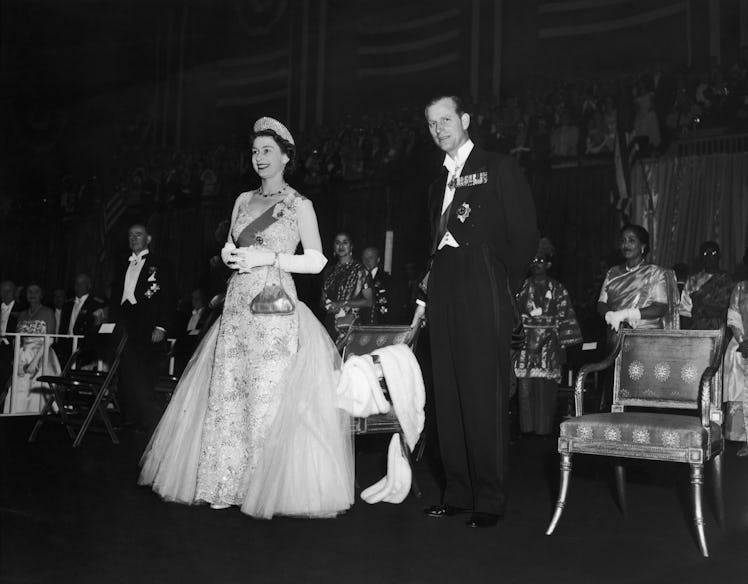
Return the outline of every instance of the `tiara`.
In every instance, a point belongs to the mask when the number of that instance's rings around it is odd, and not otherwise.
[[[254,125],[253,130],[255,132],[266,130],[273,130],[278,136],[292,144],[295,144],[293,137],[287,128],[280,122],[270,117],[262,117],[257,120]]]

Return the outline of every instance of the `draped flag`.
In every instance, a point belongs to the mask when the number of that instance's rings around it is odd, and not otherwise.
[[[460,59],[461,27],[461,8],[454,8],[427,16],[420,16],[409,19],[393,16],[386,22],[374,25],[364,25],[359,30],[356,76],[360,79],[405,76],[429,71],[458,63]]]
[[[621,214],[622,219],[624,224],[629,222],[629,210],[631,203],[631,195],[630,191],[631,179],[631,158],[627,136],[626,132],[619,129],[616,132],[614,148],[614,164],[616,180],[617,193],[611,192],[611,202]]]
[[[289,60],[290,54],[288,48],[284,48],[247,58],[225,60],[218,63],[217,106],[221,108],[234,107],[241,107],[278,101],[287,101],[289,97],[289,77],[290,73]]]
[[[107,255],[107,242],[110,234],[118,222],[127,210],[127,202],[125,198],[125,190],[120,187],[115,189],[114,194],[106,201],[102,207],[102,214],[99,227],[100,245],[99,263],[103,263]]]

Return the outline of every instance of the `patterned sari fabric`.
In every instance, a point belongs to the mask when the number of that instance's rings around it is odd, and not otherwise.
[[[364,290],[370,287],[370,279],[367,271],[362,263],[355,260],[347,263],[336,263],[325,275],[323,289],[326,299],[335,302],[355,300],[361,298]],[[337,339],[341,331],[341,327],[347,327],[358,323],[360,319],[360,308],[348,308],[335,315],[327,314],[325,318],[325,326],[333,339]]]
[[[712,274],[701,272],[690,277],[686,283],[682,296],[681,307],[681,314],[692,318],[691,329],[702,330],[719,329],[725,324],[727,309],[730,301],[730,297],[734,284],[731,276],[724,271]]]
[[[547,278],[545,282],[536,282],[528,277],[517,297],[517,302],[522,318],[527,337],[525,347],[520,352],[515,368],[515,372],[518,378],[527,377],[552,379],[558,382],[561,378],[561,349],[582,342],[581,331],[568,293],[564,286],[552,278]]]
[[[735,286],[731,294],[727,317],[727,323],[733,331],[733,336],[726,349],[724,360],[724,392],[723,399],[725,403],[725,438],[738,441],[748,441],[748,375],[748,359],[744,358],[738,350],[739,343],[738,339],[743,340],[748,329],[748,281],[742,281]]]

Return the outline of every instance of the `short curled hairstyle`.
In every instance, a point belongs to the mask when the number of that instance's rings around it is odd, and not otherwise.
[[[650,237],[648,231],[642,226],[635,224],[628,224],[621,228],[620,233],[621,238],[627,231],[633,234],[643,246],[642,256],[646,256],[650,250]]]
[[[254,143],[255,139],[262,136],[266,136],[272,138],[278,145],[282,153],[286,154],[288,156],[289,160],[284,170],[284,174],[289,175],[295,171],[297,163],[297,153],[295,145],[281,137],[274,131],[270,129],[265,129],[255,132],[250,135],[250,144]]]

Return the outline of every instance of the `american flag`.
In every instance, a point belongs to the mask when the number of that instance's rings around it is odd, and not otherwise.
[[[107,254],[107,243],[110,235],[114,228],[127,210],[127,202],[125,196],[125,191],[122,186],[118,186],[115,191],[104,204],[102,208],[102,214],[100,222],[100,249],[99,262],[103,262],[106,258]]]

